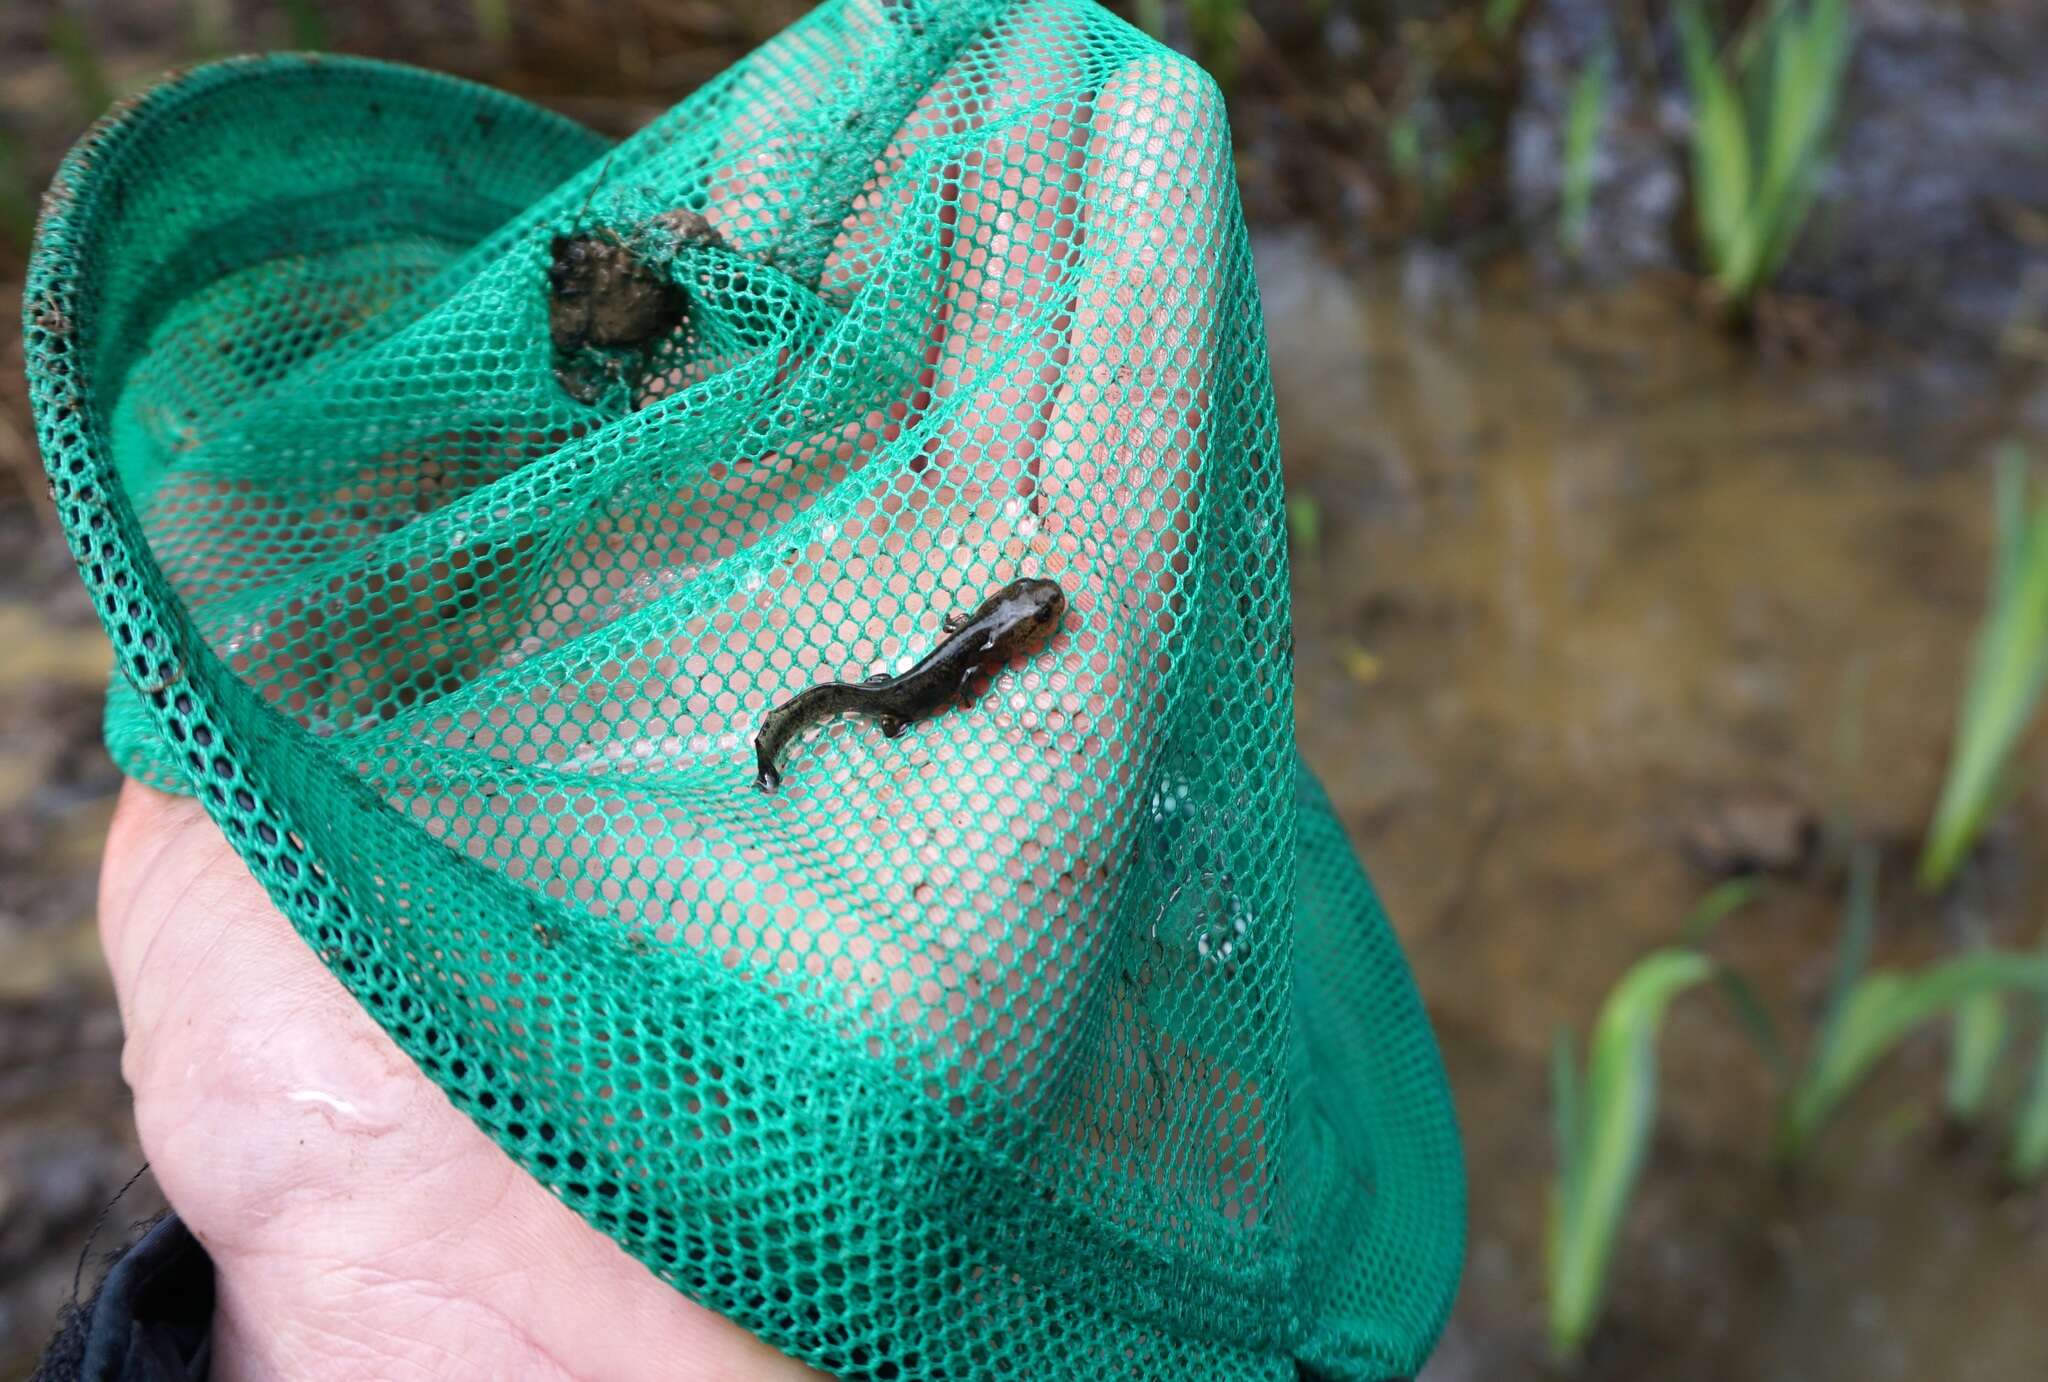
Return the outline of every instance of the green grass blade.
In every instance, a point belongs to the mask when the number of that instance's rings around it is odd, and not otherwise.
[[[1576,1219],[1582,1163],[1579,1146],[1579,1125],[1582,1117],[1573,1033],[1567,1027],[1554,1034],[1550,1073],[1554,1170],[1546,1217],[1545,1246],[1545,1279],[1554,1282],[1560,1278],[1566,1225]]]
[[[1757,218],[1763,232],[1759,277],[1768,281],[1791,255],[1807,220],[1842,91],[1854,36],[1843,0],[1815,0],[1801,10],[1785,5],[1774,24],[1763,64],[1769,72],[1768,96],[1758,118],[1764,168],[1757,193]]]
[[[1687,947],[1702,947],[1709,941],[1725,919],[1755,901],[1765,890],[1764,880],[1751,874],[1725,880],[1708,891],[1693,907],[1680,929],[1679,943]]]
[[[2029,1185],[2037,1181],[2048,1167],[2048,1021],[2044,1024],[2038,1043],[2029,1090],[2015,1122],[2007,1163],[2008,1174],[2018,1184]],[[2044,1017],[2048,1017],[2048,1004],[2043,1004]]]
[[[1760,60],[1777,40],[1783,25],[1791,11],[1793,0],[1769,0],[1766,4],[1756,7],[1740,29],[1731,46],[1731,58],[1735,69],[1758,78],[1758,84],[1745,93],[1754,104],[1767,94],[1761,83],[1763,64]]]
[[[1591,224],[1591,208],[1599,143],[1606,117],[1613,66],[1612,51],[1604,44],[1586,64],[1572,84],[1565,125],[1561,233],[1566,248],[1575,256],[1584,252]]]
[[[1849,859],[1849,880],[1842,925],[1821,1018],[1804,1071],[1797,1080],[1787,1086],[1779,1133],[1779,1153],[1789,1160],[1803,1150],[1803,1139],[1795,1150],[1790,1130],[1792,1105],[1837,1044],[1853,997],[1867,968],[1875,930],[1878,858],[1874,849],[1867,845],[1854,849]]]
[[[1760,79],[1768,80],[1756,107],[1762,170],[1759,186],[1759,201],[1773,201],[1792,180],[1803,145],[1801,134],[1816,97],[1805,84],[1806,74],[1803,70],[1803,29],[1789,8],[1779,9],[1780,21],[1772,26],[1772,35],[1755,66]]]
[[[1786,1162],[1797,1162],[1810,1150],[1820,1130],[1877,1064],[1921,1027],[1981,995],[2008,991],[2048,989],[2048,957],[1985,950],[1950,960],[1913,975],[1880,970],[1861,979],[1845,1001],[1831,1035],[1789,1097],[1780,1127],[1778,1153]]]
[[[1669,949],[1653,953],[1636,964],[1608,996],[1592,1036],[1583,1089],[1575,1093],[1578,1117],[1564,1139],[1572,1149],[1572,1165],[1560,1167],[1559,1187],[1553,1197],[1549,1321],[1552,1345],[1560,1357],[1576,1357],[1590,1334],[1606,1291],[1608,1269],[1621,1221],[1645,1157],[1654,1121],[1656,1093],[1656,1045],[1664,1012],[1674,998],[1715,971],[1714,961],[1695,950]]]
[[[1719,52],[1698,0],[1684,0],[1675,14],[1679,45],[1694,109],[1693,191],[1705,264],[1726,304],[1740,311],[1781,268],[1796,245],[1809,214],[1840,101],[1855,36],[1846,0],[1774,0],[1751,21],[1727,54]]]
[[[1423,162],[1421,117],[1411,104],[1395,114],[1387,127],[1386,142],[1390,165],[1404,183],[1419,183]]]
[[[1724,965],[1716,967],[1714,976],[1716,985],[1728,1000],[1738,1019],[1782,1085],[1789,1084],[1793,1077],[1792,1065],[1775,1023],[1754,988],[1747,979]]]
[[[1702,244],[1717,280],[1732,298],[1745,299],[1752,284],[1754,251],[1752,164],[1750,141],[1740,95],[1723,68],[1698,3],[1686,3],[1676,13],[1681,49],[1694,107],[1694,189]]]
[[[82,114],[89,120],[95,119],[113,103],[113,92],[91,39],[75,16],[64,10],[60,10],[48,20],[46,39],[66,73]]]
[[[1816,1040],[1816,1050],[1824,1052],[1836,1036],[1836,1031],[1850,998],[1867,967],[1875,929],[1878,858],[1872,847],[1862,846],[1851,855],[1848,893],[1843,927],[1823,1011],[1822,1026]]]
[[[1945,1099],[1948,1116],[1959,1125],[1974,1124],[1981,1116],[1988,1098],[1992,1079],[2005,1047],[2009,1030],[2009,1011],[2002,994],[1988,991],[1964,1000],[1956,1010]]]
[[[2048,502],[2043,502],[2019,525],[2001,513],[2000,527],[2017,533],[2002,538],[1997,570],[1998,596],[1979,632],[1963,697],[1948,771],[1920,861],[1919,880],[1925,890],[1938,890],[1954,876],[1997,804],[2009,756],[2032,719],[2048,679]],[[2001,493],[2000,504],[2010,503],[2009,495]]]
[[[1319,503],[1311,494],[1299,494],[1286,498],[1285,509],[1292,551],[1297,560],[1312,560],[1320,550],[1321,516]]]
[[[1579,1134],[1583,1113],[1573,1034],[1568,1028],[1559,1030],[1554,1037],[1551,1062],[1552,1128],[1555,1155],[1561,1190],[1559,1201],[1567,1210],[1576,1200],[1576,1176],[1581,1167]]]
[[[1856,832],[1856,785],[1863,758],[1864,714],[1869,678],[1869,659],[1866,653],[1854,654],[1842,677],[1838,709],[1832,736],[1834,778],[1831,801],[1825,822],[1824,853],[1829,860],[1850,857]]]

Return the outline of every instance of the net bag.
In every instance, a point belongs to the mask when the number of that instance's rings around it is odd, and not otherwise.
[[[127,773],[203,801],[296,929],[417,1065],[522,1166],[662,1278],[791,1354],[844,1378],[1382,1379],[1416,1371],[1450,1307],[1463,1246],[1461,1160],[1439,1057],[1389,926],[1293,742],[1290,622],[1277,436],[1256,291],[1217,92],[1196,68],[1081,0],[829,3],[619,146],[531,105],[444,76],[336,57],[233,60],[180,74],[113,112],[76,147],[49,193],[25,297],[27,369],[54,498],[117,655],[106,737]],[[1018,578],[1056,585],[1064,609],[1037,643],[996,646],[942,698],[919,700],[958,620]],[[781,746],[778,790],[759,789],[754,740],[771,708],[830,680],[853,689]]]

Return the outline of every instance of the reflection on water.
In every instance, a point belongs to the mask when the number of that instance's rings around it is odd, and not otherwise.
[[[1303,751],[1326,780],[1400,927],[1445,1047],[1471,1157],[1473,1249],[1460,1308],[1433,1380],[1541,1374],[1541,1231],[1549,1153],[1544,1060],[1561,1023],[1585,1030],[1607,986],[1646,948],[1669,939],[1707,882],[1680,846],[1731,799],[1802,802],[1817,820],[1846,804],[1858,831],[1887,849],[1885,953],[1901,962],[1933,954],[1969,929],[2024,943],[2048,909],[2029,850],[2048,813],[2039,790],[2017,803],[1965,908],[1926,906],[1907,892],[1903,862],[1933,797],[1988,560],[1989,442],[2026,433],[2026,405],[1977,379],[1910,361],[1800,370],[1765,363],[1702,326],[1665,286],[1550,303],[1508,269],[1472,281],[1425,259],[1354,282],[1329,266],[1305,237],[1258,244],[1291,495],[1318,505],[1320,550],[1296,555],[1298,714]],[[1587,1368],[1593,1377],[1813,1379],[2048,1376],[2048,1339],[2033,1304],[2048,1258],[2048,1225],[1991,1189],[1996,1147],[1944,1154],[1926,1121],[1942,1052],[1929,1045],[1860,1099],[1795,1194],[1766,1163],[1771,1083],[1735,1024],[1706,997],[1681,1003],[1667,1029],[1662,1134],[1616,1266],[1609,1325]],[[1840,885],[1816,866],[1730,926],[1728,952],[1795,1024],[1809,1017],[1825,979]]]

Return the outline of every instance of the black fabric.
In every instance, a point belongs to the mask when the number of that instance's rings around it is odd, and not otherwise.
[[[210,1369],[214,1279],[213,1266],[206,1252],[174,1213],[166,1213],[116,1259],[89,1301],[67,1308],[57,1334],[39,1363],[31,1382],[204,1382]]]

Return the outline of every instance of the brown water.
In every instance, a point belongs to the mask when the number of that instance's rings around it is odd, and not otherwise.
[[[2045,882],[2028,849],[2048,814],[2038,789],[2020,800],[1960,903],[1935,908],[1914,898],[1903,876],[1942,767],[1959,669],[1982,596],[1988,543],[1989,441],[2029,431],[2018,389],[1869,358],[1828,370],[1770,365],[1704,327],[1667,285],[1556,304],[1506,271],[1475,282],[1421,260],[1356,281],[1331,266],[1304,236],[1259,243],[1291,495],[1314,497],[1320,550],[1297,554],[1298,713],[1303,750],[1325,778],[1396,918],[1444,1046],[1470,1156],[1472,1237],[1466,1288],[1431,1380],[1543,1376],[1541,1237],[1549,1158],[1545,1061],[1557,1027],[1587,1028],[1607,987],[1644,951],[1670,939],[1707,884],[1677,844],[1710,803],[1758,793],[1849,813],[1857,833],[1886,849],[1883,957],[1905,963],[1976,932],[2021,942],[2034,934]],[[2035,1199],[2001,1199],[1995,1143],[1954,1151],[1937,1128],[1940,1047],[1914,1050],[1858,1101],[1797,1187],[1783,1185],[1767,1159],[1773,1086],[1737,1023],[1708,996],[1677,1006],[1664,1042],[1661,1134],[1620,1251],[1608,1322],[1584,1373],[1597,1378],[2002,1379],[2048,1375],[2048,1337],[2035,1308],[2048,1250]],[[1823,861],[1729,924],[1726,947],[1800,1039],[1828,972],[1840,880]]]

